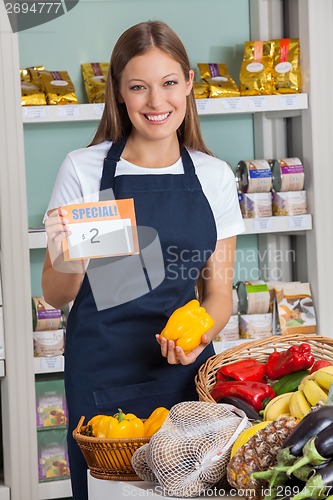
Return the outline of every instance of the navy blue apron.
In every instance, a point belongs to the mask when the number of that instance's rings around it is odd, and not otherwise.
[[[195,297],[195,286],[200,270],[215,249],[217,236],[213,214],[196,175],[193,163],[186,149],[181,147],[184,174],[157,174],[141,175],[115,175],[116,168],[126,141],[112,145],[104,162],[101,184],[101,200],[104,190],[113,190],[115,199],[134,198],[137,225],[151,227],[157,231],[161,245],[165,269],[165,277],[161,284],[147,293],[126,303],[102,310],[97,310],[89,280],[86,274],[68,319],[65,354],[65,382],[69,419],[68,446],[73,495],[76,500],[87,500],[86,464],[77,443],[72,439],[72,432],[83,414],[87,420],[97,414],[115,414],[120,407],[125,413],[134,413],[144,419],[158,406],[170,407],[181,401],[198,399],[195,387],[194,378],[199,368],[214,352],[212,344],[206,347],[194,363],[186,366],[169,364],[162,355],[154,334],[161,332],[173,311]]]

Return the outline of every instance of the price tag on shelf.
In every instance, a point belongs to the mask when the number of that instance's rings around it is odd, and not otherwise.
[[[31,119],[36,119],[36,120],[47,117],[47,106],[27,106],[25,107],[24,108],[24,113],[26,118]]]
[[[104,110],[104,103],[96,103],[98,104],[94,104],[94,114],[97,116],[95,117],[101,118],[102,115]]]
[[[73,260],[85,258],[96,258],[126,255],[130,255],[138,252],[138,245],[137,230],[133,199],[125,199],[123,200],[111,200],[70,205],[63,206],[62,208],[67,211],[66,217],[69,221],[67,225],[71,233],[69,237],[63,241],[64,256],[65,260]]]
[[[281,108],[283,109],[287,108],[296,109],[299,107],[299,96],[296,94],[290,94],[286,95],[282,95],[280,96]]]
[[[289,216],[289,227],[297,229],[306,227],[307,223],[307,218],[302,215],[297,215],[293,216]]]
[[[272,218],[270,217],[266,217],[268,218],[255,218],[254,221],[254,227],[256,231],[260,232],[267,231],[271,229],[273,224],[272,222]]]
[[[63,356],[51,356],[49,357],[41,357],[40,360],[40,371],[44,372],[44,371],[48,372],[49,371],[62,371],[63,369]]]
[[[250,96],[248,100],[249,105],[249,109],[253,111],[262,111],[266,109],[267,107],[267,100],[266,96]]]
[[[79,105],[65,105],[63,106],[59,106],[57,112],[58,110],[58,116],[65,117],[79,117],[81,113]]]
[[[234,97],[232,98],[224,98],[222,99],[223,107],[226,110],[241,110],[242,108],[242,101],[240,97]]]
[[[198,112],[204,113],[208,111],[211,107],[211,99],[207,98],[208,99],[198,99],[196,100],[196,104]]]

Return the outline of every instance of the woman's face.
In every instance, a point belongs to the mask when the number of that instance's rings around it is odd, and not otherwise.
[[[189,79],[186,81],[180,64],[163,51],[153,47],[147,52],[131,59],[124,68],[121,76],[119,101],[125,103],[129,117],[133,126],[133,132],[149,140],[160,140],[173,136],[183,121],[186,110],[186,98],[191,91],[193,82],[193,71],[189,71]]]

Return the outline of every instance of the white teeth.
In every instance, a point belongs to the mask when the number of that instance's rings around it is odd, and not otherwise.
[[[166,119],[169,115],[171,113],[164,113],[166,114],[156,115],[144,115],[149,119],[147,120],[154,121],[162,121]]]

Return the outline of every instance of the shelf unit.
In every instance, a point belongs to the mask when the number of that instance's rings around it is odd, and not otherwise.
[[[199,115],[215,115],[266,112],[279,112],[300,111],[308,108],[308,97],[306,93],[300,93],[296,94],[289,94],[253,96],[245,96],[229,98],[219,98],[197,99],[196,104]],[[100,119],[104,108],[104,104],[79,104],[77,105],[53,106],[28,106],[22,107],[22,119],[24,124],[35,123],[46,123],[76,121],[95,121]]]
[[[38,492],[38,496],[39,500],[48,500],[66,498],[70,498],[72,495],[71,484],[69,479],[59,480],[39,483]]]
[[[9,487],[6,486],[2,484],[0,484],[0,500],[10,500],[10,491]]]
[[[0,171],[0,213],[7,215],[1,219],[1,262],[3,286],[3,300],[5,309],[4,324],[6,339],[6,374],[1,381],[3,434],[4,438],[5,482],[7,493],[9,486],[11,500],[55,499],[71,495],[65,489],[70,482],[65,480],[38,484],[34,391],[35,368],[33,359],[26,354],[33,351],[31,330],[29,239],[26,218],[26,190],[23,124],[70,120],[78,121],[98,119],[101,109],[90,105],[75,107],[50,108],[40,111],[47,115],[42,117],[22,116],[29,111],[21,109],[18,77],[19,61],[17,35],[11,32],[4,4],[0,3],[0,106],[2,119],[0,123],[0,147],[2,154],[2,165]],[[311,186],[308,192],[309,209],[314,228],[302,235],[300,247],[307,250],[300,259],[307,267],[307,277],[311,284],[321,333],[331,337],[331,284],[333,280],[333,267],[329,265],[333,243],[333,226],[327,223],[327,212],[330,205],[333,174],[331,167],[331,117],[333,113],[333,95],[329,86],[333,76],[333,67],[327,63],[323,47],[333,48],[333,10],[331,0],[292,0],[288,2],[269,0],[250,0],[251,39],[264,40],[283,36],[282,9],[290,10],[289,31],[291,36],[300,36],[304,67],[306,71],[304,82],[310,105],[297,103],[297,98],[303,99],[303,93],[293,97],[281,108],[281,96],[271,96],[267,99],[203,100],[197,103],[200,115],[243,113],[253,112],[255,157],[260,158],[298,156],[302,158]],[[292,144],[288,144],[285,117],[292,117]],[[63,113],[56,120],[47,118],[48,113]],[[25,426],[20,425],[21,414],[25,414]],[[223,110],[217,111],[211,107],[222,106]],[[279,236],[287,238],[283,230]],[[97,115],[91,119],[91,111]],[[272,103],[270,97],[275,100],[274,108]],[[16,313],[20,303],[20,314]],[[263,236],[271,236],[267,231]],[[309,75],[314,75],[310,82]]]
[[[307,231],[312,229],[312,218],[311,214],[302,214],[304,215],[286,216],[278,216],[261,218],[245,219],[244,220],[246,230],[245,234],[275,233],[282,232],[291,233],[301,231]],[[45,231],[33,231],[29,231],[29,250],[46,248],[46,244],[47,240]]]

